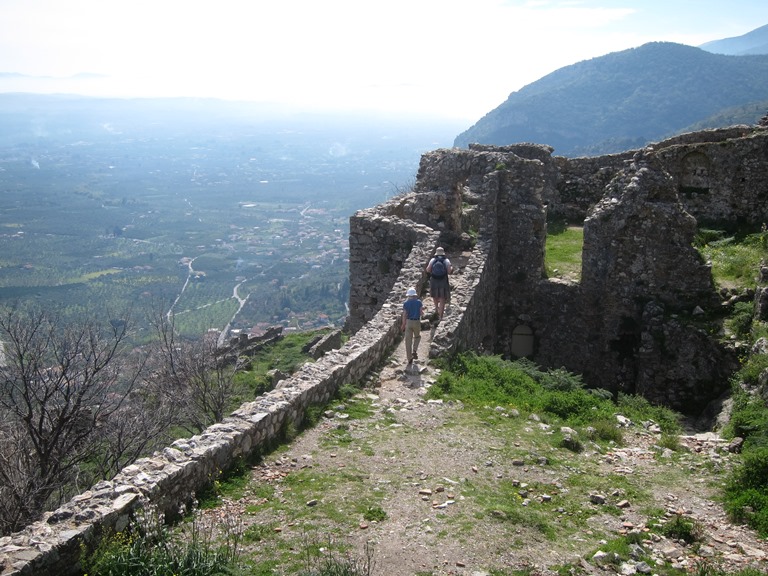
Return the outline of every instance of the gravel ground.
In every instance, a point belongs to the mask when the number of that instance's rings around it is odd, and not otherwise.
[[[717,500],[718,489],[735,457],[725,450],[725,443],[712,434],[682,436],[675,452],[658,447],[659,435],[637,423],[626,425],[623,445],[607,449],[589,445],[579,454],[556,446],[550,439],[559,432],[526,414],[516,416],[491,406],[483,416],[457,405],[423,399],[437,372],[424,361],[406,370],[402,343],[368,388],[347,405],[333,406],[319,424],[268,456],[252,469],[252,481],[240,498],[224,498],[220,507],[201,512],[205,522],[220,528],[236,521],[243,532],[242,555],[258,565],[253,574],[294,574],[307,567],[306,550],[321,551],[343,561],[367,565],[367,573],[386,576],[500,575],[519,570],[546,575],[567,562],[586,572],[659,573],[672,566],[689,572],[704,561],[731,572],[751,565],[768,572],[768,543],[746,528],[729,524]],[[694,546],[649,531],[650,524],[668,522],[678,517],[694,520],[701,532]],[[636,535],[640,555],[610,556],[610,543],[627,534]],[[419,358],[427,358],[429,332],[424,332]],[[355,418],[352,405],[368,406],[369,415]]]

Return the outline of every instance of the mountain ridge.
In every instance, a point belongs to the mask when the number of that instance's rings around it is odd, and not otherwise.
[[[740,36],[711,41],[700,45],[699,47],[710,52],[722,54],[735,55],[765,54],[768,53],[768,24]]]
[[[590,149],[597,153],[619,152],[670,136],[723,110],[765,100],[768,93],[768,55],[738,56],[715,54],[699,48],[670,42],[651,42],[638,47],[583,61],[557,70],[509,95],[508,99],[455,138],[454,145],[460,148],[472,143],[503,145],[519,142],[530,142],[552,145],[558,155],[577,156]]]

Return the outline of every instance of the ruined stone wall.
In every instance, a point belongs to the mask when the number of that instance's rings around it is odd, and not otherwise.
[[[634,151],[624,153],[594,157],[574,158],[556,157],[555,161],[557,165],[559,176],[553,196],[548,205],[549,217],[562,219],[571,224],[578,225],[582,223],[593,206],[600,200],[604,189],[634,155]]]
[[[765,127],[735,126],[684,134],[648,146],[657,156],[663,169],[672,177],[674,186],[686,211],[693,215],[701,225],[717,224],[721,226],[758,225],[762,223],[757,217],[765,214],[768,207],[768,164],[764,161],[768,154],[768,131]],[[559,175],[556,191],[549,200],[549,214],[574,223],[583,221],[592,207],[601,199],[603,189],[631,159],[635,151],[625,153],[585,158],[556,158]]]
[[[716,140],[712,138],[715,134],[699,133],[702,137],[711,136],[702,140],[695,140],[693,135],[668,141],[656,149],[656,155],[666,171],[672,177],[674,185],[686,210],[695,217],[702,226],[716,225],[734,228],[745,225],[753,227],[765,223],[768,205],[768,130],[742,127],[723,131],[724,139]]]
[[[407,201],[397,199],[384,205],[383,210],[362,210],[350,218],[350,288],[349,313],[346,329],[353,334],[375,316],[389,296],[390,292],[413,248],[419,242],[434,246],[439,237],[439,233],[410,219],[399,217],[395,215]],[[413,285],[420,292],[426,281],[426,275],[422,273],[412,279]],[[424,267],[429,260],[429,254],[424,253]]]
[[[733,367],[727,350],[714,341],[704,347],[702,332],[696,327],[695,312],[713,314],[720,306],[709,267],[692,245],[696,230],[696,220],[682,208],[672,178],[663,170],[662,163],[651,151],[639,152],[627,167],[606,189],[603,197],[585,221],[581,287],[585,330],[592,337],[585,357],[593,361],[582,370],[586,380],[609,390],[643,394],[649,399],[691,413],[727,388],[728,376]]]
[[[582,278],[579,283],[546,278],[544,267],[547,211],[557,207],[559,185],[576,172],[560,158],[552,158],[550,147],[526,144],[500,147],[471,145],[469,150],[440,150],[423,155],[414,192],[355,217],[374,219],[393,231],[404,223],[397,218],[406,216],[437,233],[450,254],[461,247],[469,228],[479,229],[469,267],[454,278],[452,302],[460,316],[447,316],[433,335],[431,356],[468,349],[489,351],[511,357],[525,354],[544,367],[564,368],[583,375],[587,384],[616,392],[639,393],[654,401],[692,413],[726,389],[736,356],[697,325],[697,315],[712,315],[720,306],[709,269],[692,246],[697,221],[683,208],[674,178],[666,172],[667,157],[662,157],[652,148],[607,158],[607,166],[600,166],[600,159],[578,159],[574,162],[584,181],[600,187],[599,201],[594,190],[580,200],[590,211],[585,223]],[[726,148],[748,150],[752,144],[726,141]],[[697,140],[693,136],[677,139],[675,145],[690,145]],[[438,207],[444,210],[430,221],[429,214]],[[461,216],[444,212],[460,209]],[[710,146],[711,133],[702,138]]]
[[[243,405],[223,421],[208,428],[201,434],[176,441],[170,446],[125,468],[113,480],[101,482],[18,533],[0,538],[0,571],[2,575],[66,576],[80,574],[79,560],[82,546],[94,546],[104,532],[124,529],[137,507],[154,506],[161,513],[173,517],[192,503],[196,493],[237,461],[274,443],[288,424],[299,424],[309,406],[326,403],[342,384],[360,382],[389,354],[400,338],[400,314],[406,289],[423,277],[422,263],[434,249],[434,242],[424,241],[413,247],[394,282],[388,288],[378,312],[339,349],[328,353],[314,363],[305,364],[296,374],[280,382],[279,388]]]

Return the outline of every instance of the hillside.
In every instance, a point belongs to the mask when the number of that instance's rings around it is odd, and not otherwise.
[[[592,155],[616,152],[639,147],[650,141],[656,141],[675,134],[724,110],[764,101],[768,92],[768,55],[734,56],[711,53],[699,48],[666,42],[654,42],[635,48],[610,54],[564,67],[511,94],[506,101],[455,138],[454,145],[462,148],[472,142],[501,145],[523,142],[553,145],[556,155],[569,156]],[[751,123],[755,123],[764,113],[762,107]]]
[[[238,481],[224,486],[216,507],[199,510],[199,524],[224,539],[234,517],[239,519],[243,533],[242,560],[256,574],[300,574],[314,559],[307,550],[319,549],[341,566],[368,561],[370,570],[323,572],[327,574],[370,574],[394,576],[609,574],[639,574],[653,566],[654,575],[675,576],[695,567],[720,567],[729,575],[747,567],[763,568],[768,557],[765,541],[747,527],[729,522],[717,493],[737,456],[727,451],[727,441],[712,433],[668,437],[655,422],[632,422],[624,416],[616,417],[624,426],[615,430],[621,441],[601,444],[588,440],[585,427],[578,432],[553,421],[553,417],[492,405],[480,409],[452,400],[436,399],[433,393],[440,370],[427,361],[411,372],[405,370],[405,350],[401,341],[390,360],[358,395],[333,405],[316,425],[245,471]],[[567,450],[560,440],[569,433],[584,441],[583,450]],[[688,521],[696,533],[687,541],[676,537],[675,526]],[[427,357],[427,331],[420,351]]]

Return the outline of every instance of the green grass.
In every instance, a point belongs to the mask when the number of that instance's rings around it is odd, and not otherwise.
[[[548,223],[548,231],[545,250],[545,268],[547,277],[569,278],[575,280],[579,280],[581,275],[583,240],[583,227],[565,226],[554,223]]]
[[[303,347],[319,334],[325,331],[314,331],[312,332],[300,332],[286,334],[278,341],[255,352],[250,358],[250,365],[247,370],[243,370],[235,376],[236,382],[251,389],[256,396],[271,389],[272,384],[269,372],[273,370],[278,370],[289,375],[298,369],[305,363],[313,360],[307,353],[302,351]]]
[[[737,288],[753,287],[758,266],[768,250],[768,231],[731,233],[721,230],[702,229],[698,233],[694,243],[706,262],[711,262],[713,278],[718,287]],[[549,222],[545,251],[545,270],[548,277],[570,278],[576,280],[580,280],[583,248],[583,227],[568,226],[558,222]]]
[[[566,424],[572,426],[585,426],[594,422],[615,421],[614,414],[617,410],[617,404],[603,394],[586,389],[577,375],[568,376],[561,370],[540,370],[527,360],[509,362],[495,356],[477,356],[470,353],[454,357],[449,371],[442,373],[427,394],[428,398],[447,398],[460,401],[467,405],[479,408],[489,405],[518,410],[522,413],[536,413],[547,422]],[[675,432],[679,430],[679,416],[669,409],[654,406],[639,396],[619,395],[618,409],[634,421],[653,420],[666,432]]]
[[[92,551],[83,548],[81,556],[81,562],[87,576],[157,576],[161,575],[206,576],[224,576],[231,573],[239,563],[238,550],[239,534],[229,533],[225,542],[214,539],[209,531],[204,530],[195,522],[184,525],[174,534],[157,518],[150,514],[137,520],[125,531],[110,534],[100,540],[98,547]]]
[[[764,230],[759,232],[734,234],[728,235],[725,231],[701,229],[698,234],[694,244],[707,262],[711,263],[713,277],[717,286],[729,288],[733,287],[740,288],[754,287],[757,270],[768,249],[768,231]]]

